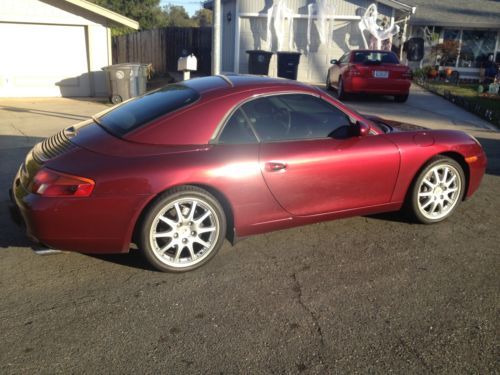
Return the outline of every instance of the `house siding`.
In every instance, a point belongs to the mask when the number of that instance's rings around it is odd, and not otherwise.
[[[295,15],[293,22],[293,32],[294,36],[293,51],[302,53],[298,71],[298,80],[315,83],[323,83],[332,58],[338,58],[349,50],[364,47],[357,20],[339,20],[329,21],[329,36],[326,43],[321,43],[318,34],[315,20],[311,32],[311,42],[308,49],[307,31],[308,23],[307,16],[308,12],[307,5],[311,1],[303,0],[291,0],[286,3]],[[273,5],[273,1],[261,0],[239,0],[240,23],[239,44],[239,58],[238,73],[248,73],[248,57],[247,50],[263,50],[277,52],[276,43],[270,46],[267,40],[267,11]],[[362,15],[365,10],[372,2],[367,0],[332,0],[331,5],[335,6],[335,15],[351,17]],[[269,76],[277,76],[277,57],[275,53],[271,58]],[[392,9],[380,3],[378,7],[379,13],[390,18],[392,14]],[[286,33],[283,45],[288,47],[288,36]],[[257,17],[257,12],[263,16]]]

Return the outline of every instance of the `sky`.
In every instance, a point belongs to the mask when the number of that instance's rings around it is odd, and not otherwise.
[[[163,6],[168,4],[175,5],[180,5],[184,7],[191,17],[195,12],[202,7],[202,1],[200,0],[161,0],[160,4]]]

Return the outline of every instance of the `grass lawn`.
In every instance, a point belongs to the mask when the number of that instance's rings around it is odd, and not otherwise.
[[[451,92],[451,94],[464,97],[478,103],[484,107],[488,109],[492,109],[500,112],[500,96],[497,96],[498,99],[489,98],[479,96],[477,90],[478,84],[462,84],[459,86],[453,84],[441,82],[427,82],[428,85],[432,87],[439,92],[439,94],[443,95],[445,89]]]

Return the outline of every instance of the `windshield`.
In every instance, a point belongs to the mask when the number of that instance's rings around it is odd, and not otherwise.
[[[200,96],[198,92],[191,88],[178,84],[172,84],[146,94],[124,103],[99,116],[95,119],[99,124],[111,133],[118,136],[122,136],[159,117],[186,106],[196,101]]]
[[[399,64],[399,60],[395,54],[391,52],[371,51],[361,51],[355,52],[354,59],[354,63],[362,63],[367,65],[388,64]]]

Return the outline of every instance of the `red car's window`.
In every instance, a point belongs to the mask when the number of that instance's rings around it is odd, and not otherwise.
[[[95,119],[97,123],[116,136],[123,136],[129,132],[159,117],[191,104],[200,97],[199,93],[193,89],[179,84],[173,84],[151,92],[126,102],[106,112]]]
[[[319,98],[314,96],[301,94],[289,94],[265,97],[254,100],[243,105],[242,109],[250,121],[261,141],[266,142],[307,139],[318,139],[330,137],[341,138],[347,137],[351,126],[349,118],[346,114]]]
[[[391,52],[371,51],[360,51],[354,53],[354,63],[360,63],[368,65],[387,64],[399,64],[399,60],[395,54]]]
[[[226,123],[224,128],[220,136],[219,135],[218,143],[223,144],[244,144],[257,143],[258,141],[240,109],[238,109],[229,119]]]

